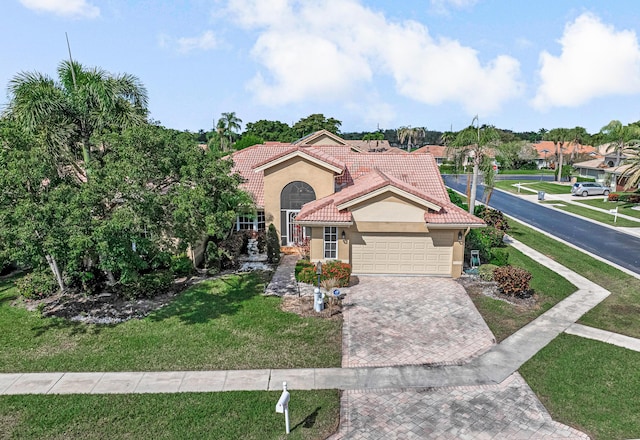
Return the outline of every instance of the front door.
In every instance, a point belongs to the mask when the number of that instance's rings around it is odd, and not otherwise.
[[[305,240],[306,236],[305,232],[305,228],[301,226],[294,223],[296,217],[301,210],[285,210],[286,220],[286,236],[283,236],[283,242],[288,246],[293,246],[301,243]]]

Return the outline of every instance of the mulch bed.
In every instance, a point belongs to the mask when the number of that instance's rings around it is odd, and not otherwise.
[[[342,320],[342,303],[332,305],[330,308],[325,302],[325,309],[321,312],[316,312],[313,307],[313,296],[304,296],[286,295],[282,297],[281,309],[286,312],[294,313],[302,317],[312,317],[336,320]]]
[[[529,297],[522,298],[503,294],[499,289],[496,282],[483,280],[476,275],[458,277],[458,283],[462,285],[471,297],[483,295],[495,299],[509,303],[523,309],[530,310],[534,310],[540,308],[540,300],[538,295],[534,292]]]

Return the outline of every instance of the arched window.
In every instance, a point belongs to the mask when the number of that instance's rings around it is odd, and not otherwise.
[[[281,192],[280,208],[283,210],[287,209],[298,210],[305,204],[316,199],[315,193],[312,187],[306,183],[301,181],[295,181],[286,185]]]

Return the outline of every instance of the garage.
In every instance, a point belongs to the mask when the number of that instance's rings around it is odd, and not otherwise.
[[[365,233],[361,234],[359,238],[351,242],[351,253],[352,269],[354,274],[402,274],[451,276],[453,232],[447,231],[440,231],[427,234],[385,234]]]

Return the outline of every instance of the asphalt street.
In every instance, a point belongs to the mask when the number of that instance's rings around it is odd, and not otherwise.
[[[566,214],[560,211],[547,208],[513,195],[500,191],[494,191],[490,201],[490,206],[523,222],[531,225],[587,251],[636,273],[640,274],[640,238]],[[463,193],[466,191],[466,176],[443,176],[447,186]],[[482,200],[483,187],[479,186],[477,199]]]

